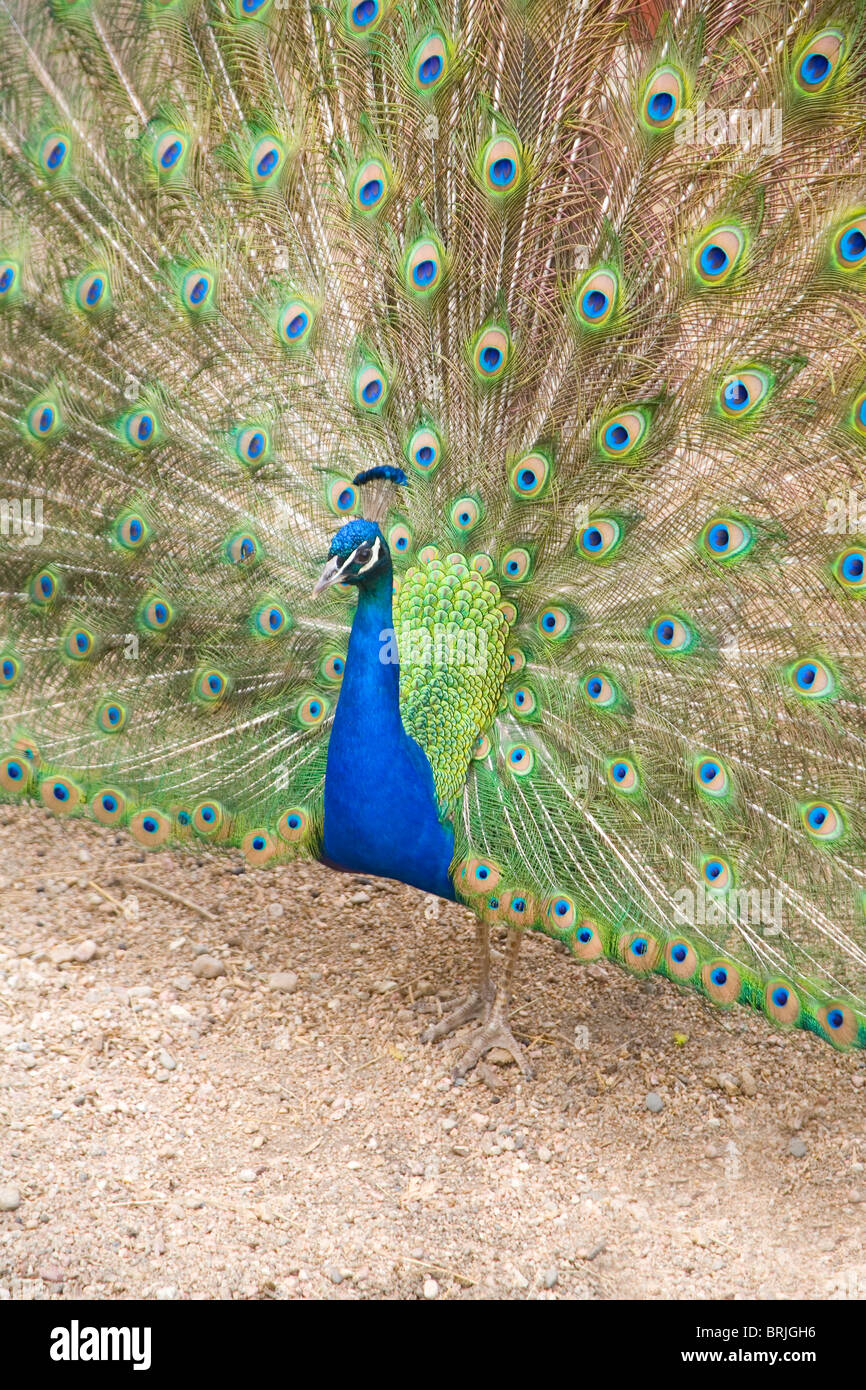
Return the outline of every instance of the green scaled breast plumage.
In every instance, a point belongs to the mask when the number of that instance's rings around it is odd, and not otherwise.
[[[866,1045],[866,691],[862,658],[866,633],[866,379],[861,305],[866,284],[866,188],[860,155],[866,38],[860,5],[683,4],[659,20],[652,6],[465,0],[277,5],[226,0],[7,0],[0,8],[6,84],[0,108],[0,786],[3,796],[126,830],[141,844],[241,849],[251,865],[327,855],[329,806],[388,849],[392,870],[414,834],[380,736],[386,715],[438,862],[409,881],[458,895],[485,924],[547,933],[584,961],[605,955],[634,973],[656,972],[724,1007],[738,1002],[843,1047]],[[369,580],[391,564],[390,624],[368,637],[370,704],[359,697],[339,743],[340,695]],[[381,543],[339,552],[346,573],[317,586],[334,538],[350,519],[376,524]],[[364,789],[381,771],[392,810],[363,823]],[[405,471],[371,516],[369,470]]]

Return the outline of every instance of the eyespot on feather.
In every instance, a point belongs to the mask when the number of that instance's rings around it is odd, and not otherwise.
[[[509,334],[503,328],[492,326],[482,330],[475,338],[472,349],[472,361],[476,377],[481,382],[485,384],[494,383],[502,377],[509,362],[511,353],[511,343]]]
[[[503,134],[491,138],[484,147],[481,157],[482,180],[487,193],[494,198],[501,199],[513,194],[521,185],[523,178],[523,155],[517,140],[508,135]]]
[[[604,946],[601,932],[598,924],[587,918],[583,918],[579,923],[572,939],[572,949],[578,958],[584,960],[595,960],[604,953]]]
[[[694,776],[696,785],[700,792],[715,799],[719,799],[727,796],[730,790],[730,778],[724,762],[716,756],[711,754],[699,755],[694,764]]]
[[[829,801],[821,800],[814,800],[803,806],[800,812],[802,824],[810,838],[818,842],[831,843],[841,838],[846,830],[846,822],[840,810]]]
[[[841,1047],[849,1046],[857,1040],[859,1031],[858,1019],[854,1012],[848,1005],[832,1001],[818,1010],[818,1020],[827,1038],[835,1045]]]
[[[584,329],[595,331],[610,327],[611,321],[617,309],[620,295],[620,282],[618,273],[609,265],[591,271],[582,278],[575,292],[573,302],[578,323]]]
[[[619,939],[619,953],[624,963],[629,969],[641,973],[649,972],[655,968],[659,961],[661,953],[658,941],[651,935],[642,931],[634,931],[622,934]]]
[[[786,1024],[795,1024],[799,1018],[800,1010],[800,1004],[797,994],[787,981],[779,980],[773,980],[766,985],[764,993],[764,1003],[767,1014],[778,1022]]]
[[[638,791],[640,784],[639,772],[635,763],[625,755],[607,760],[605,767],[605,773],[607,782],[616,792],[627,795],[631,795]]]
[[[813,97],[823,92],[836,77],[845,49],[845,36],[840,30],[826,29],[816,34],[794,60],[793,70],[796,89],[805,96]]]
[[[746,234],[734,224],[723,224],[706,232],[693,253],[693,268],[697,285],[708,287],[723,285],[733,277],[741,261],[746,245]]]
[[[79,808],[83,800],[83,794],[80,788],[70,779],[58,774],[58,776],[45,776],[40,780],[39,794],[44,806],[53,813],[64,815],[72,813]]]
[[[621,411],[610,417],[603,423],[598,432],[598,443],[603,456],[620,459],[632,455],[646,436],[649,420],[648,412],[634,408]]]
[[[281,839],[288,843],[298,843],[306,837],[309,829],[309,818],[307,812],[300,808],[294,807],[289,809],[282,813],[277,825],[277,830]]]
[[[247,862],[252,866],[261,866],[268,862],[274,855],[277,847],[269,833],[263,829],[254,829],[247,833],[242,842],[241,848]]]
[[[91,799],[90,805],[91,813],[100,824],[111,826],[116,826],[122,824],[127,814],[128,809],[127,800],[123,793],[113,787],[103,787],[96,792]]]
[[[730,420],[739,420],[751,415],[765,400],[772,385],[772,379],[769,373],[757,368],[750,368],[725,378],[719,390],[718,403],[722,416]]]
[[[693,946],[682,938],[675,938],[665,943],[664,958],[668,972],[676,979],[685,980],[691,979],[698,969],[699,961],[697,954]]]
[[[718,959],[704,964],[701,971],[701,977],[704,988],[711,999],[718,1004],[732,1004],[738,1000],[741,987],[741,979],[739,971],[728,960]]]
[[[134,839],[146,849],[157,849],[164,845],[171,835],[171,820],[158,809],[150,807],[139,810],[132,815],[129,821],[129,829]]]
[[[580,528],[577,534],[576,543],[578,553],[591,560],[600,560],[608,558],[614,551],[622,538],[622,529],[619,522],[613,518],[600,517],[591,520]]]

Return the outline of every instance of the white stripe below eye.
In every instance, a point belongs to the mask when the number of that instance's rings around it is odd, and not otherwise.
[[[376,537],[372,553],[370,559],[359,569],[358,574],[363,574],[377,563],[381,552],[380,538]]]

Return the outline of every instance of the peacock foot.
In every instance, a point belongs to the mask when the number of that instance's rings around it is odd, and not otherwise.
[[[421,1042],[435,1043],[475,1020],[480,1020],[479,1026],[470,1033],[469,1043],[452,1072],[453,1081],[463,1080],[482,1058],[495,1048],[501,1048],[513,1058],[524,1077],[531,1078],[533,1074],[521,1046],[506,1023],[516,962],[522,938],[520,932],[510,931],[502,979],[495,990],[491,980],[489,930],[484,922],[477,925],[477,940],[479,963],[479,985],[457,1009],[423,1032]]]
[[[480,992],[474,990],[463,1003],[437,1023],[428,1027],[421,1035],[422,1043],[436,1043],[475,1019],[484,1018],[489,1011],[490,1001],[482,996]]]
[[[475,990],[459,1007],[422,1033],[421,1040],[424,1044],[438,1042],[475,1020],[480,1020],[479,1026],[470,1033],[468,1044],[452,1072],[452,1079],[462,1081],[493,1048],[501,1048],[513,1058],[525,1078],[532,1079],[533,1072],[526,1059],[524,1049],[514,1036],[504,1016],[504,1001],[500,995],[485,997]]]
[[[468,1045],[452,1071],[452,1079],[456,1081],[464,1079],[483,1057],[496,1047],[502,1049],[511,1056],[526,1079],[531,1079],[534,1074],[525,1054],[525,1050],[516,1039],[504,1018],[494,1006],[480,1026],[471,1033]]]

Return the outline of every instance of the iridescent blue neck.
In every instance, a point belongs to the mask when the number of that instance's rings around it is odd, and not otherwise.
[[[358,602],[350,638],[345,670],[329,744],[326,775],[323,858],[336,867],[396,879],[444,897],[455,897],[449,871],[453,852],[453,830],[440,819],[431,768],[423,750],[403,729],[399,701],[399,664],[390,658],[396,650],[392,613],[392,571],[389,563],[359,589]]]

